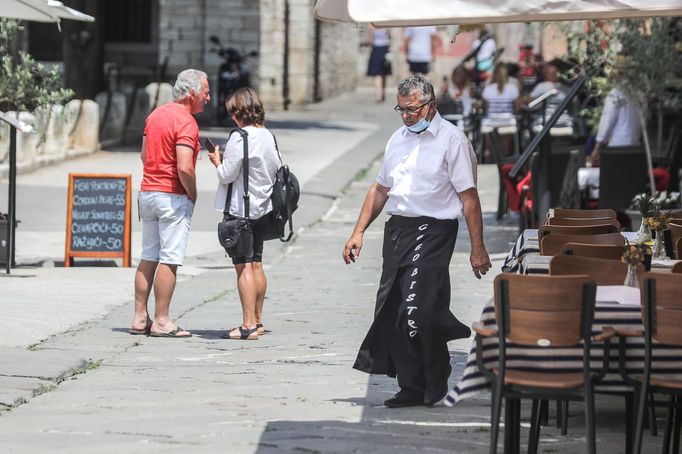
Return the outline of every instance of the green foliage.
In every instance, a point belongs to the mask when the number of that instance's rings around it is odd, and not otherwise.
[[[576,76],[580,72],[597,71],[601,76],[592,78],[586,85],[588,96],[600,99],[604,97],[615,84],[619,87],[627,97],[638,102],[642,113],[648,114],[651,108],[658,109],[659,123],[662,108],[677,110],[682,108],[682,53],[679,45],[682,40],[682,19],[674,17],[658,17],[646,19],[628,19],[609,21],[589,21],[584,28],[576,24],[569,24],[562,28],[568,39],[568,59],[577,63],[572,76]],[[581,113],[587,120],[590,127],[595,131],[600,117],[603,103],[599,102],[583,109]]]
[[[658,103],[662,108],[675,109],[682,109],[682,92],[680,84],[682,80],[682,56],[677,45],[682,38],[682,21],[678,18],[661,17],[648,20],[640,19],[630,19],[619,21],[615,36],[622,45],[622,58],[614,62],[620,78],[619,85],[629,97],[647,102]]]
[[[63,104],[74,96],[71,90],[63,88],[61,79],[56,69],[49,69],[37,62],[28,54],[24,52],[19,52],[18,62],[12,56],[12,42],[19,27],[16,21],[8,19],[0,19],[0,111],[19,110],[33,111],[39,107],[51,104]]]
[[[611,80],[608,76],[612,65],[620,48],[620,43],[610,37],[611,25],[600,21],[593,20],[579,23],[569,23],[560,27],[567,39],[568,49],[566,60],[573,62],[575,66],[566,73],[567,79],[574,79],[583,73],[597,74],[587,80],[584,87],[584,98],[579,113],[585,120],[588,128],[592,134],[596,134],[603,107],[602,100],[612,88]]]

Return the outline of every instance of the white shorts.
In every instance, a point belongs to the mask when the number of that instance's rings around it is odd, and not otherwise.
[[[185,195],[161,192],[138,192],[138,207],[140,218],[143,222],[142,235],[142,251],[141,260],[155,261],[171,265],[182,265],[188,240],[192,214],[194,209],[194,203]]]

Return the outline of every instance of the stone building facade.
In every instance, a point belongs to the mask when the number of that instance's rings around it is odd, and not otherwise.
[[[248,57],[246,62],[250,69],[252,85],[258,89],[268,109],[283,109],[299,106],[337,95],[354,88],[357,80],[356,65],[358,42],[355,26],[346,24],[330,24],[317,22],[312,14],[315,0],[158,0],[158,61],[160,65],[168,57],[168,74],[174,74],[184,67],[204,68],[211,78],[211,85],[215,86],[221,59],[213,50],[209,37],[215,34],[225,46],[233,47],[243,53],[258,51],[258,57]]]
[[[216,35],[225,47],[231,47],[242,53],[258,53],[245,59],[251,73],[251,83],[261,94],[269,110],[299,106],[342,93],[355,87],[357,78],[355,69],[359,42],[356,25],[319,23],[313,16],[315,0],[69,0],[69,5],[94,16],[97,20],[93,23],[65,21],[63,34],[53,26],[30,23],[29,50],[39,61],[53,62],[63,68],[69,86],[82,96],[92,97],[99,91],[110,89],[129,92],[135,87],[143,87],[162,78],[170,82],[180,70],[190,67],[206,70],[214,92],[221,60],[209,38]],[[96,74],[102,77],[82,77],[86,65],[90,74]],[[75,72],[76,78],[67,77]]]

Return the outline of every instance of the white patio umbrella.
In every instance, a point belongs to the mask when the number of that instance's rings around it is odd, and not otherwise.
[[[40,22],[58,22],[63,19],[75,20],[89,22],[93,22],[95,18],[66,6],[61,1],[51,0],[2,0],[0,3],[0,17],[21,20]]]
[[[465,0],[318,0],[315,9],[315,16],[319,19],[325,21],[371,23],[381,26],[407,26],[522,22],[541,21],[557,21],[665,16],[682,16],[682,0],[575,0],[560,2],[553,0],[479,0],[475,2]]]
[[[465,0],[317,0],[315,11],[316,18],[323,21],[340,22],[371,23],[380,27],[501,23],[558,21],[673,16],[682,16],[682,0],[573,0],[567,1],[545,0],[479,0],[475,2]],[[516,175],[520,168],[526,161],[535,147],[548,131],[543,130],[528,147],[512,170],[510,175]],[[654,190],[650,148],[645,144],[648,161],[648,170],[653,194]],[[560,112],[556,112],[549,122],[549,126],[553,125]],[[547,204],[541,200],[540,207]]]

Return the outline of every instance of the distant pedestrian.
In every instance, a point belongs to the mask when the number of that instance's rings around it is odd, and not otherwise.
[[[444,80],[440,90],[440,96],[445,97],[449,97],[462,104],[462,115],[467,118],[471,112],[474,99],[473,98],[473,88],[470,82],[466,69],[463,66],[459,65],[453,69],[450,79],[444,78]]]
[[[157,337],[190,337],[191,333],[174,324],[169,317],[169,305],[175,288],[177,267],[182,265],[189,234],[191,220],[197,196],[195,169],[196,160],[200,149],[198,124],[192,115],[202,112],[210,97],[207,76],[204,72],[188,68],[179,74],[174,86],[175,101],[156,108],[147,118],[141,150],[141,159],[143,163],[143,176],[138,199],[139,214],[143,224],[142,239],[142,256],[135,275],[135,314],[130,334],[145,334]],[[153,287],[155,298],[154,321],[149,316],[147,304]]]
[[[243,315],[243,323],[222,336],[224,339],[254,340],[265,333],[263,325],[263,308],[267,284],[262,262],[264,240],[279,237],[270,235],[274,230],[275,222],[273,218],[271,196],[277,170],[282,164],[274,136],[265,126],[265,111],[256,91],[251,88],[241,88],[228,99],[227,108],[238,127],[244,129],[247,133],[249,157],[248,163],[249,211],[253,234],[253,246],[246,256],[232,258],[236,273],[239,294]],[[224,211],[228,190],[228,184],[232,184],[229,214],[242,217],[244,213],[244,177],[242,164],[244,155],[243,140],[241,134],[233,133],[227,143],[222,161],[217,150],[209,154],[210,161],[215,165],[219,182],[215,202],[215,210]]]
[[[591,153],[587,158],[588,165],[599,165],[601,149],[607,146],[612,147],[621,147],[637,145],[640,140],[642,128],[639,119],[639,108],[634,100],[624,94],[622,90],[616,86],[610,90],[604,101],[604,105],[599,124],[595,147]],[[616,79],[621,76],[616,75]]]
[[[368,64],[367,75],[373,78],[375,93],[375,102],[380,103],[385,100],[385,94],[386,76],[391,75],[391,63],[386,59],[390,46],[390,35],[388,29],[378,29],[369,24],[369,42],[371,46],[371,50]]]
[[[437,28],[434,26],[426,26],[422,27],[407,27],[404,31],[404,44],[410,72],[414,75],[427,75],[430,70],[430,65],[434,60],[435,52],[438,42]]]
[[[485,27],[479,31],[479,38],[472,44],[471,48],[475,57],[475,70],[478,75],[476,79],[483,82],[488,80],[492,74],[495,63],[495,58],[497,55],[497,48],[495,39]]]
[[[436,109],[434,87],[420,76],[410,76],[399,83],[396,110],[401,116],[404,126],[397,130],[388,141],[381,170],[368,192],[355,227],[343,250],[343,259],[347,265],[359,258],[365,231],[386,205],[390,217],[384,228],[382,277],[377,295],[374,321],[359,351],[354,368],[369,373],[396,376],[400,390],[394,397],[383,402],[388,408],[436,404],[447,395],[451,367],[447,341],[469,337],[471,331],[450,312],[450,285],[449,266],[458,232],[458,218],[464,214],[471,242],[470,264],[477,279],[488,271],[491,265],[484,243],[481,208],[476,185],[476,157],[471,144],[462,131],[441,117]]]

